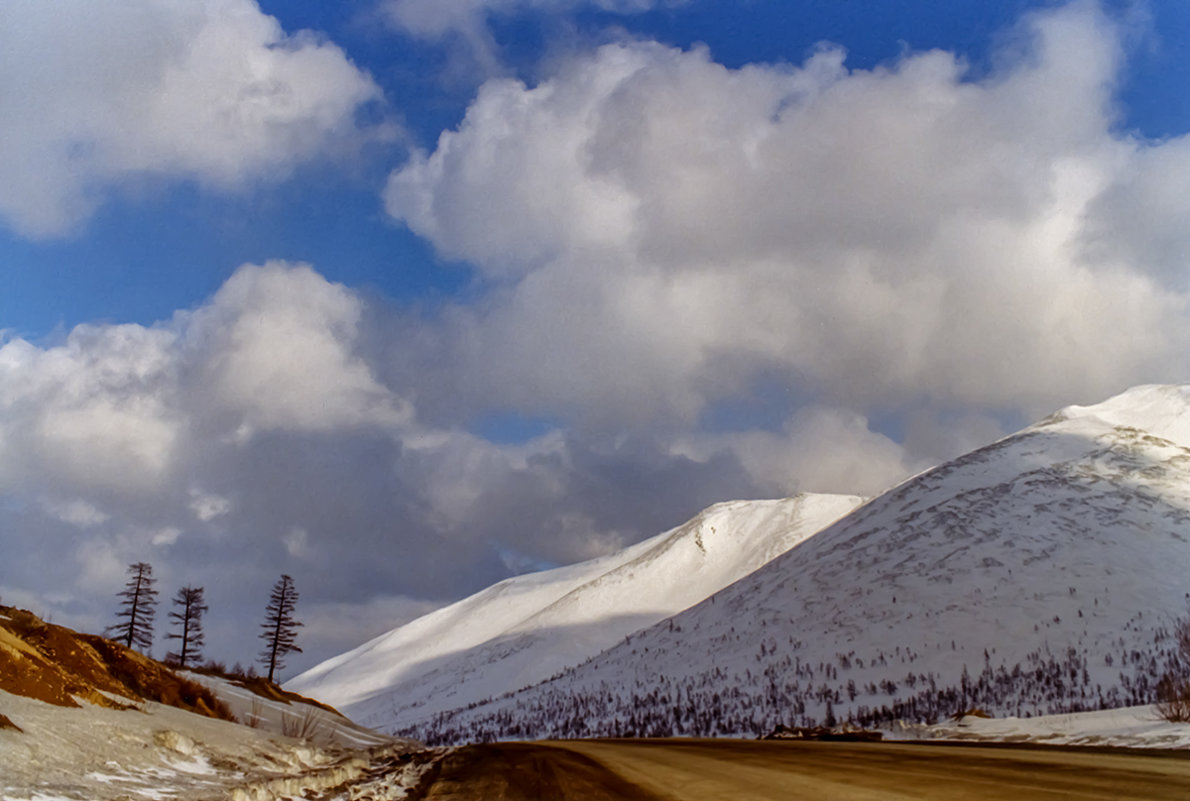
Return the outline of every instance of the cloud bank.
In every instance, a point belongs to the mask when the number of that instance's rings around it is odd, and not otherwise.
[[[84,0],[17,1],[0,10],[0,116],[6,121],[0,133],[0,218],[20,234],[37,237],[58,236],[85,222],[106,192],[129,181],[157,176],[189,180],[224,189],[240,188],[253,180],[281,175],[335,145],[357,136],[355,109],[381,96],[377,85],[351,63],[341,49],[310,34],[287,35],[275,19],[262,13],[254,0],[183,0],[95,3]]]
[[[754,483],[736,461],[717,453],[686,455],[645,437],[610,443],[555,431],[517,445],[494,444],[457,426],[422,422],[411,400],[418,388],[384,376],[389,349],[402,346],[379,336],[393,313],[304,265],[273,262],[241,267],[207,303],[156,325],[79,326],[51,346],[13,339],[0,346],[0,535],[6,538],[0,598],[28,603],[34,586],[60,588],[33,605],[62,621],[98,631],[109,621],[105,615],[130,561],[153,562],[163,586],[205,585],[211,609],[209,642],[247,662],[255,652],[254,614],[262,610],[272,578],[285,571],[297,578],[308,620],[305,663],[360,641],[461,592],[474,591],[519,569],[598,556],[678,522],[721,496],[754,494]]]
[[[576,54],[535,87],[501,77],[483,83],[460,126],[390,175],[383,200],[389,214],[478,275],[468,299],[425,310],[401,308],[327,280],[311,266],[278,262],[242,266],[210,300],[154,325],[84,325],[47,344],[11,339],[0,343],[0,537],[8,537],[0,596],[97,630],[130,561],[152,561],[165,586],[206,585],[212,609],[207,640],[249,658],[256,648],[250,621],[279,572],[296,576],[309,622],[306,663],[519,569],[583,559],[661,531],[715,501],[807,490],[868,493],[1070,402],[1092,402],[1138,382],[1185,380],[1187,327],[1185,265],[1190,137],[1147,142],[1119,129],[1113,91],[1126,59],[1117,27],[1095,5],[1077,4],[1025,18],[992,73],[976,77],[950,52],[912,52],[875,70],[849,70],[843,50],[824,46],[800,64],[723,68],[704,51],[630,40]],[[63,104],[45,142],[29,127],[1,132],[0,214],[24,231],[52,233],[86,219],[97,193],[135,174],[161,173],[232,185],[309,158],[351,125],[352,110],[377,90],[333,45],[284,35],[252,5],[227,0],[214,21],[208,5],[158,6],[158,27],[187,41],[244,35],[233,64],[174,45],[150,52],[151,35],[124,52],[107,42],[76,51],[79,107]],[[155,117],[157,105],[193,96],[198,85],[241,99],[230,118],[217,103]],[[501,415],[535,424],[533,437],[483,437],[484,421]],[[38,170],[46,179],[25,204],[14,192]],[[247,72],[278,90],[248,102]],[[150,123],[122,137],[133,109]],[[449,5],[474,15],[487,5]]]
[[[1183,273],[1185,200],[1174,189],[1190,163],[1185,139],[1148,143],[1117,130],[1112,91],[1124,58],[1115,27],[1095,6],[1080,4],[1027,18],[1015,34],[1013,56],[989,76],[970,79],[962,61],[947,52],[913,53],[872,71],[847,69],[843,50],[826,46],[799,66],[755,65],[733,71],[713,62],[705,50],[682,51],[647,42],[606,45],[533,88],[509,79],[485,83],[462,124],[389,178],[387,210],[450,257],[475,263],[495,288],[491,305],[469,316],[453,346],[482,393],[518,408],[563,409],[580,418],[694,422],[762,374],[778,374],[801,396],[867,413],[917,404],[1038,413],[1072,398],[1101,397],[1136,381],[1184,377],[1187,327]]]

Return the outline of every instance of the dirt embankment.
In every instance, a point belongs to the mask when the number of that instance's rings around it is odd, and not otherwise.
[[[163,664],[105,638],[79,633],[43,621],[28,611],[0,606],[0,689],[13,694],[33,698],[60,706],[78,707],[77,698],[98,705],[116,708],[130,706],[146,699],[211,717],[234,720],[229,710],[207,688],[179,676]]]

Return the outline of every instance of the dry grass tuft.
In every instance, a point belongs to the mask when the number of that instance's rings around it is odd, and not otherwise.
[[[322,725],[314,708],[306,707],[302,715],[285,715],[282,720],[282,733],[286,736],[303,740],[313,740],[314,736]]]

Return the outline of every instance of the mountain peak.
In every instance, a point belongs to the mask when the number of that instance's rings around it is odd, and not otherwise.
[[[779,723],[812,725],[833,717],[871,724],[903,717],[928,722],[973,706],[1018,716],[1150,703],[1170,652],[1169,625],[1186,611],[1185,567],[1190,560],[1190,430],[1190,387],[1152,386],[1135,388],[1095,406],[1070,407],[1040,423],[914,477],[862,506],[718,593],[547,682],[476,708],[440,715],[418,731],[436,742],[510,735],[504,721],[515,720],[517,737],[759,733]]]
[[[1155,384],[1133,387],[1100,403],[1087,406],[1072,405],[1064,408],[1037,424],[1036,428],[1069,423],[1070,428],[1093,425],[1097,422],[1113,428],[1129,428],[1141,430],[1184,447],[1190,447],[1190,384],[1159,385]]]
[[[411,725],[431,715],[525,687],[578,664],[631,635],[693,605],[748,574],[858,506],[864,499],[858,496],[803,494],[780,500],[730,501],[709,507],[684,524],[608,556],[555,569],[513,577],[387,633],[318,666],[288,682],[287,687],[327,700],[367,725],[390,728]]]

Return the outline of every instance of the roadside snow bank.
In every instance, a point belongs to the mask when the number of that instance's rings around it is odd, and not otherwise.
[[[1190,748],[1190,724],[1165,722],[1152,704],[1091,712],[1052,715],[1027,718],[986,718],[967,716],[958,721],[950,721],[929,726],[911,724],[894,726],[886,735],[889,739],[935,739],[1033,743],[1041,744],[1175,749]]]
[[[225,679],[186,671],[182,674],[188,679],[207,687],[220,701],[224,702],[241,723],[268,733],[280,734],[310,741],[319,745],[361,749],[382,746],[405,745],[409,751],[421,745],[410,740],[400,740],[360,726],[342,715],[313,705],[265,698],[245,687]]]
[[[263,800],[301,796],[308,791],[321,792],[360,778],[374,762],[408,749],[411,744],[389,741],[389,745],[366,752],[313,743],[148,702],[135,709],[117,710],[84,703],[81,708],[68,708],[0,691],[0,711],[22,730],[0,730],[0,797],[8,801],[103,801],[133,797],[176,800],[220,798]]]

